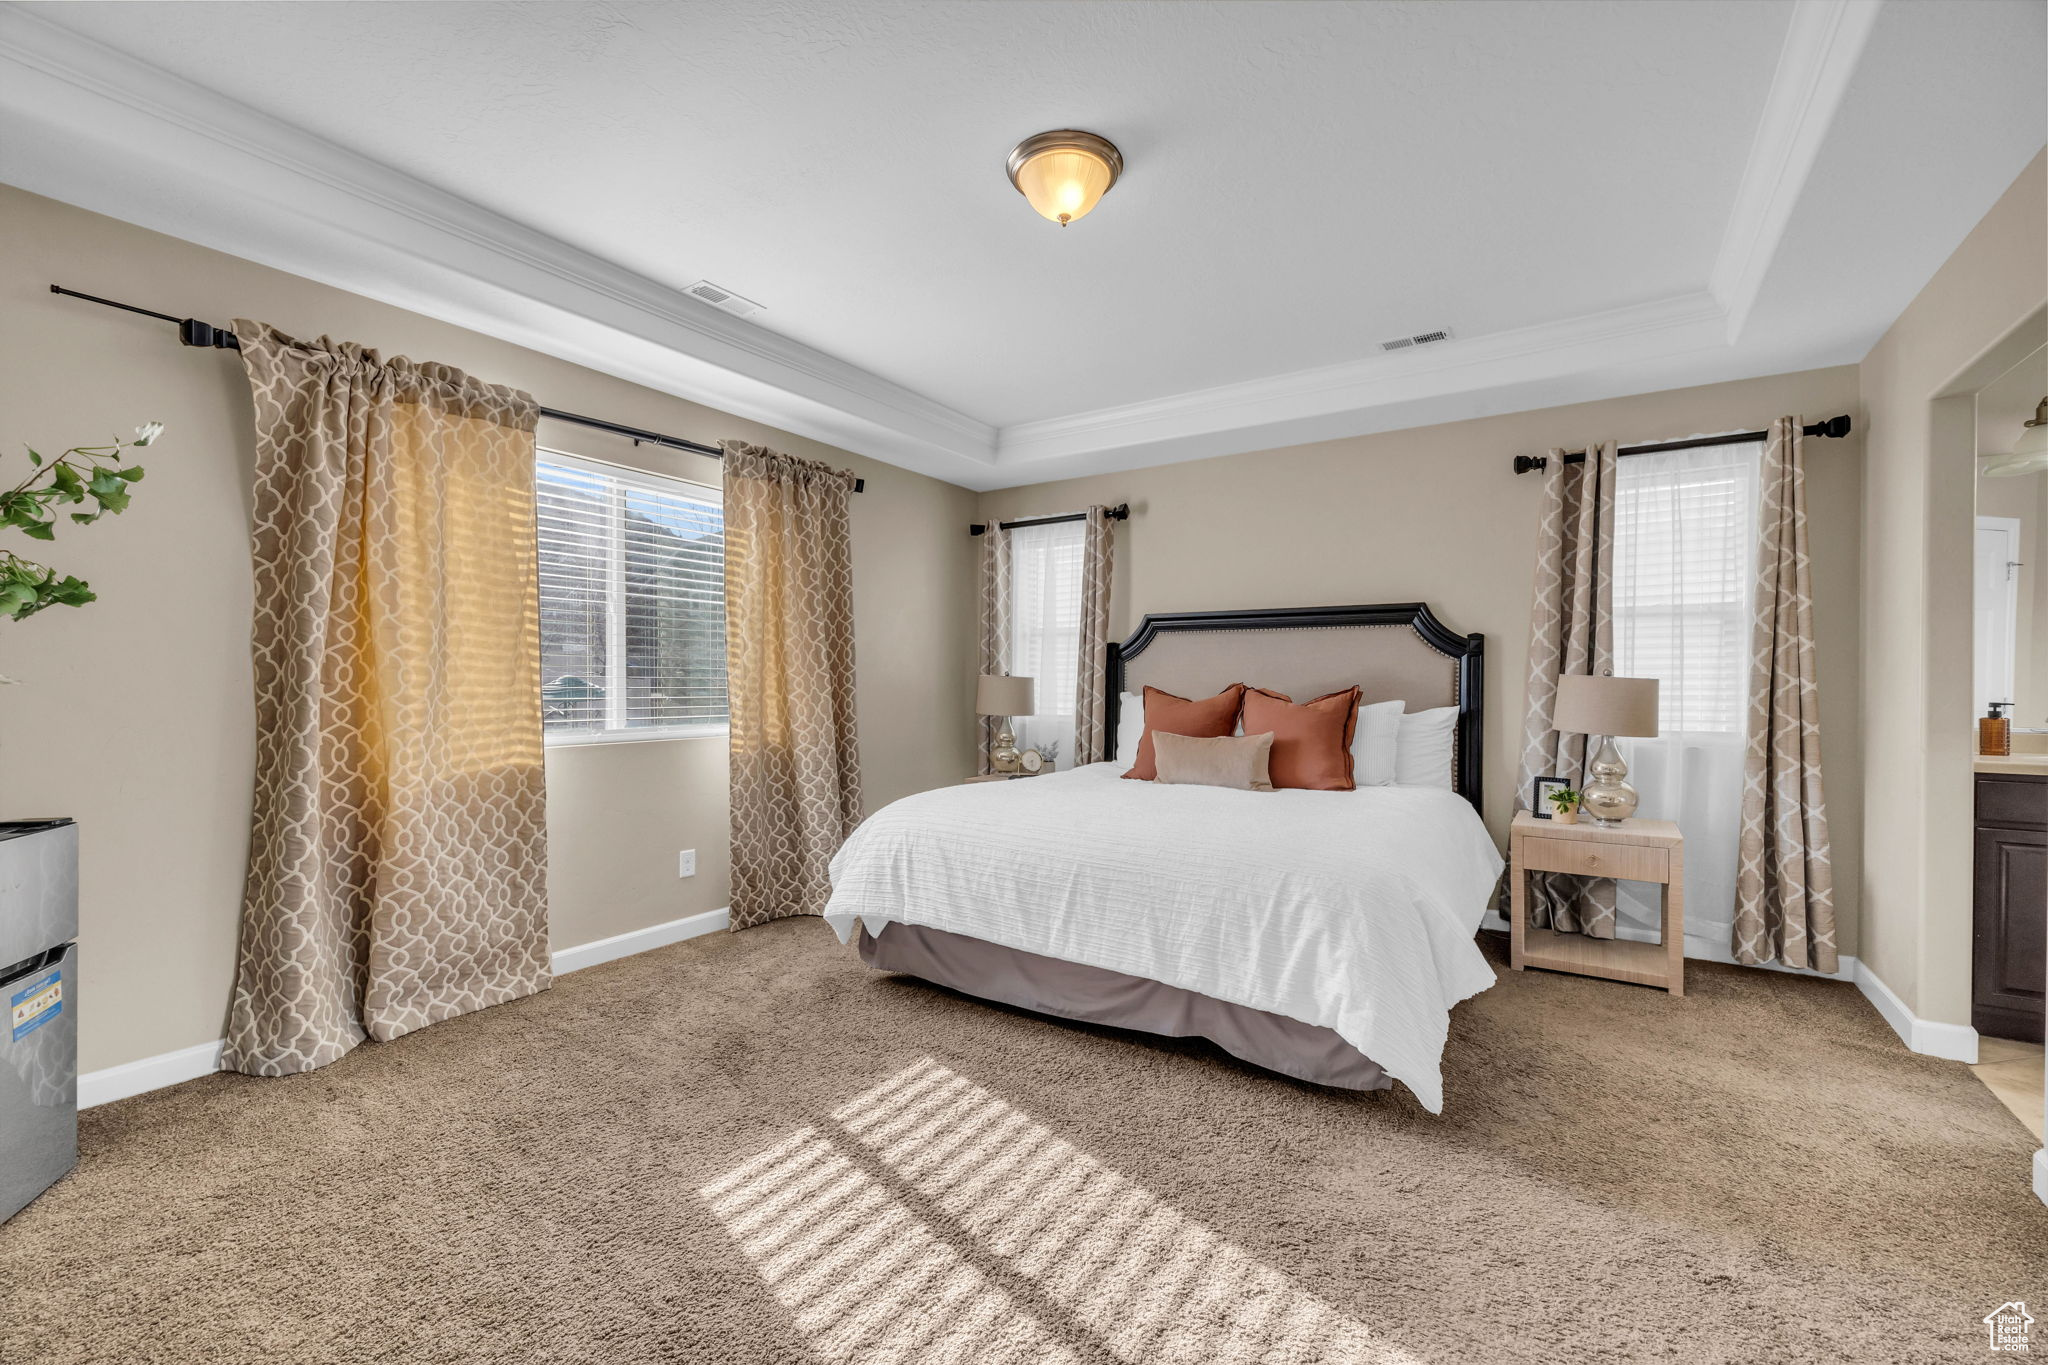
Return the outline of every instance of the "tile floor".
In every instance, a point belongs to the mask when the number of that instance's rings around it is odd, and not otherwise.
[[[1979,1041],[1980,1062],[1971,1068],[1979,1080],[2024,1123],[2038,1140],[2044,1137],[2044,1050],[2043,1045],[1986,1037]]]

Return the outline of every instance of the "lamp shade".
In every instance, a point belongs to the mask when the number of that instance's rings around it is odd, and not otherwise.
[[[1035,714],[1035,695],[1034,678],[1003,675],[981,675],[977,687],[976,710],[978,715],[1011,717]]]
[[[1552,725],[1555,730],[1567,733],[1608,736],[1655,737],[1659,732],[1659,680],[1586,675],[1564,675],[1559,678]]]

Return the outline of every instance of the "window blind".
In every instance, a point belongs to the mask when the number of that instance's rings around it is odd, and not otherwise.
[[[725,658],[723,509],[718,489],[545,451],[536,466],[544,731],[551,738],[651,737],[662,732],[691,733],[722,728],[728,721]]]
[[[1660,679],[1660,727],[1664,733],[1741,733],[1745,723],[1761,453],[1761,442],[1633,456],[1617,464],[1614,593],[1616,674]]]
[[[1036,715],[1018,719],[1015,729],[1020,748],[1035,748],[1063,765],[1071,762],[1079,667],[1082,564],[1086,527],[1081,521],[1018,527],[1011,532],[1013,579],[1012,673],[1035,678]]]

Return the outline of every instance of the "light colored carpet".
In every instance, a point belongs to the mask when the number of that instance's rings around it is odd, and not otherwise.
[[[1910,1055],[1849,986],[1696,965],[1689,997],[1536,972],[1504,981],[1455,1013],[1445,1118],[1430,1118],[1405,1095],[1326,1092],[1251,1070],[1207,1049],[1045,1021],[865,970],[814,920],[696,941],[575,974],[543,996],[452,1021],[298,1079],[210,1078],[87,1113],[82,1169],[0,1231],[0,1360],[48,1362],[1015,1362],[1921,1361],[1986,1359],[1982,1316],[2011,1298],[2048,1310],[2048,1213],[2027,1188],[2030,1136],[1963,1067]]]

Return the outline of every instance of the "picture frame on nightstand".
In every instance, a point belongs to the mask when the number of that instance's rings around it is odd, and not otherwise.
[[[1533,780],[1530,813],[1537,819],[1552,820],[1552,807],[1548,799],[1549,793],[1554,790],[1568,788],[1572,785],[1569,779],[1553,776],[1541,776]]]

